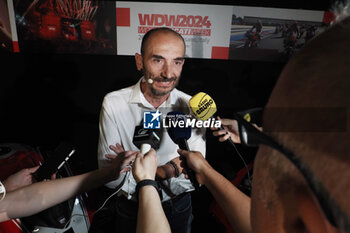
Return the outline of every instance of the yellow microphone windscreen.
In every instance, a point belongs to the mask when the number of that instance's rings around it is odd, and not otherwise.
[[[216,112],[217,109],[214,101],[208,94],[201,92],[199,92],[190,99],[189,102],[192,111],[195,116],[199,119],[203,121],[205,121],[212,117]]]

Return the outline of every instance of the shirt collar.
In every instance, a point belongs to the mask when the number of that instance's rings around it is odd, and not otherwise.
[[[167,100],[165,101],[170,105],[174,105],[176,102],[177,96],[176,94],[177,90],[175,87],[170,93],[170,94]]]
[[[140,87],[142,79],[144,78],[142,76],[137,83],[132,87],[132,91],[129,99],[129,103],[139,103],[143,102],[141,100],[141,94],[143,95],[141,91],[141,87]]]

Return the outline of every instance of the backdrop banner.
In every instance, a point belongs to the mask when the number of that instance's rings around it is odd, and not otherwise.
[[[333,17],[329,12],[308,10],[256,7],[234,6],[232,16],[230,43],[229,59],[242,60],[282,61],[286,61],[298,51],[314,37],[319,34],[328,27]]]
[[[141,40],[146,32],[153,28],[160,27],[169,27],[176,31],[183,36],[186,44],[186,57],[193,58],[242,60],[280,62],[285,62],[293,56],[313,38],[326,30],[334,19],[333,12],[296,9],[200,4],[144,2],[79,0],[20,0],[15,5],[13,0],[0,0],[0,46],[12,52],[45,52],[124,55],[133,56],[140,51]]]
[[[140,47],[141,41],[145,33],[151,29],[157,27],[170,27],[179,33],[184,37],[186,44],[186,57],[199,58],[228,59],[231,21],[232,17],[232,10],[233,6],[217,5],[162,3],[130,2],[120,2],[116,2],[117,50],[117,55],[133,55],[137,52],[140,52]]]

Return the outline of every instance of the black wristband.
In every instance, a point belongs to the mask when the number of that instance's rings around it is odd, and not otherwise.
[[[159,195],[161,200],[162,200],[162,193],[160,188],[159,187],[158,183],[154,180],[148,179],[144,179],[137,183],[135,193],[136,193],[136,197],[138,201],[139,199],[139,192],[140,188],[147,185],[151,185],[151,186],[155,187]]]
[[[175,176],[176,178],[179,177],[180,173],[179,175],[179,169],[175,162],[171,160],[168,162],[168,163],[172,165],[174,167],[175,171]]]

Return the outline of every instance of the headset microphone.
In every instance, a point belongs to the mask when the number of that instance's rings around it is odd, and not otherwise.
[[[187,118],[183,113],[175,111],[172,112],[169,112],[166,117],[166,122],[171,122],[168,127],[167,130],[170,137],[173,141],[174,143],[178,144],[178,145],[180,149],[190,151],[187,141],[191,136],[191,127],[186,125],[186,122]],[[199,189],[199,184],[195,177],[194,171],[187,167],[187,164],[185,158],[182,158],[185,168],[187,171],[188,176],[193,185],[194,185],[195,189]],[[181,125],[182,127],[179,126]]]
[[[148,81],[147,82],[150,84],[154,83],[152,82],[154,81],[150,78],[146,80]]]
[[[133,142],[140,150],[142,154],[144,154],[148,152],[151,148],[158,149],[160,145],[160,139],[159,132],[155,130],[149,129],[145,129],[141,126],[136,126],[135,129],[134,133]]]

